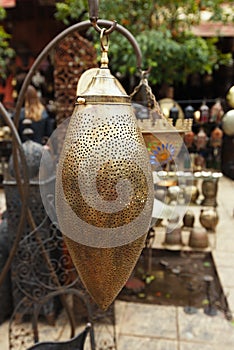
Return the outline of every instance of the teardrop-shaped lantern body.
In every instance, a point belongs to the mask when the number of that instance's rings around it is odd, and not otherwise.
[[[56,210],[60,228],[75,266],[83,282],[91,296],[102,309],[106,309],[111,303],[124,285],[132,271],[144,245],[145,237],[150,225],[153,205],[153,188],[152,173],[148,153],[141,134],[137,126],[136,119],[128,96],[121,85],[111,74],[108,68],[100,68],[92,79],[86,90],[77,98],[77,102],[68,127],[58,166],[56,178]]]

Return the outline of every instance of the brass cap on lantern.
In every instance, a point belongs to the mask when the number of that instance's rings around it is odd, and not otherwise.
[[[113,76],[108,68],[108,41],[107,36],[103,33],[101,35],[101,44],[102,50],[101,63],[101,67],[95,71],[96,74],[88,81],[82,82],[88,86],[82,93],[81,95],[77,96],[77,104],[85,104],[89,103],[96,104],[94,103],[117,104],[126,104],[130,105],[130,98],[127,94],[125,90],[116,78]]]
[[[92,78],[86,89],[82,94],[82,95],[77,97],[77,104],[85,104],[89,103],[96,104],[94,103],[117,104],[126,104],[130,105],[130,98],[127,94],[122,86],[114,76],[110,72],[109,68],[101,68],[97,70],[96,75],[92,77]]]

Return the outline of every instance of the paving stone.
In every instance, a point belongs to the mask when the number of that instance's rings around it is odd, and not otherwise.
[[[224,238],[219,235],[217,235],[216,245],[216,249],[217,251],[221,251],[230,253],[234,251],[234,246],[233,235],[233,231],[231,236],[231,234]],[[234,261],[233,264],[234,266]]]
[[[180,350],[233,350],[233,345],[221,344],[223,345],[219,344],[215,345],[215,344],[202,343],[190,342],[180,342]],[[174,349],[176,350],[176,348]]]
[[[172,306],[168,306],[152,305],[136,303],[128,303],[126,308],[125,315],[123,322],[120,329],[121,334],[135,335],[149,337],[158,337],[172,339],[177,339],[176,318],[176,308]]]
[[[234,280],[233,275],[234,267],[224,267],[218,266],[218,273],[222,286],[229,287],[233,287],[234,289]]]
[[[167,340],[158,339],[132,336],[127,336],[123,335],[119,337],[118,342],[118,350],[174,350],[178,349],[177,341]]]
[[[98,350],[111,349],[115,350],[115,345],[114,328],[111,326],[107,326],[103,327],[103,325],[99,325],[98,327],[94,327],[94,332],[96,348]],[[86,344],[86,346],[84,350],[90,350],[90,343],[87,339]]]
[[[212,317],[204,314],[203,310],[199,309],[197,313],[191,315],[185,314],[182,308],[178,308],[179,337],[181,341],[189,341],[205,343],[210,344],[220,344],[220,347],[225,342],[226,345],[234,347],[234,327],[231,323],[226,320],[222,314],[218,313],[218,315]],[[224,349],[222,346],[220,349]]]
[[[233,267],[234,265],[234,251],[229,252],[225,251],[220,251],[216,250],[212,252],[213,258],[216,265],[217,266],[220,268],[221,267]]]
[[[227,299],[229,308],[233,316],[234,319],[234,286],[233,288],[229,287],[225,287],[224,289],[224,293]]]
[[[125,313],[127,306],[128,303],[124,301],[115,300],[115,314],[116,330],[118,334],[120,327],[121,323],[122,324]]]

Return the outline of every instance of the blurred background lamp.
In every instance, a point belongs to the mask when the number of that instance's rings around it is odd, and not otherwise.
[[[229,136],[233,136],[234,134],[234,109],[233,109],[231,110],[230,110],[226,113],[224,115],[222,119],[222,127],[225,134]]]
[[[227,100],[229,105],[233,108],[234,108],[234,86],[232,86],[229,90],[226,97]]]

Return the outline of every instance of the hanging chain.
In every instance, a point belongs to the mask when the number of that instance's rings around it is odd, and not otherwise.
[[[147,96],[148,111],[152,111],[154,110],[158,115],[164,119],[165,117],[151,89],[148,83],[148,81],[147,77],[149,73],[150,69],[146,70],[148,71],[140,71],[141,75],[141,80],[138,86],[136,86],[134,90],[130,95],[131,100],[135,94],[139,91],[142,85],[144,85],[146,90]]]

